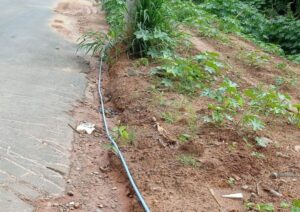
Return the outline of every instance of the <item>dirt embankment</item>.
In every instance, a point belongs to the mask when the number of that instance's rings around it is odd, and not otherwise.
[[[155,80],[148,74],[152,67],[135,60],[131,60],[124,54],[110,67],[104,69],[104,86],[105,102],[110,126],[126,126],[127,131],[133,136],[130,142],[119,142],[134,176],[152,211],[226,211],[246,211],[245,204],[249,201],[256,203],[273,203],[278,211],[285,211],[279,207],[282,201],[290,202],[299,197],[300,189],[300,153],[294,148],[299,145],[300,133],[298,128],[279,118],[269,117],[266,130],[257,135],[270,139],[271,144],[266,150],[255,146],[253,140],[245,141],[245,134],[229,126],[219,128],[203,123],[203,116],[208,113],[207,104],[211,101],[201,97],[193,98],[155,87]],[[106,140],[99,124],[97,133],[92,136],[75,135],[74,149],[72,158],[73,164],[70,173],[70,188],[74,194],[56,199],[44,200],[40,211],[61,209],[70,209],[70,202],[79,203],[78,211],[139,211],[140,207],[136,201],[124,176],[117,158],[98,144],[99,140]],[[215,51],[221,54],[220,58],[229,68],[223,70],[226,75],[239,84],[242,89],[252,86],[272,84],[277,76],[291,76],[300,77],[300,68],[274,56],[270,56],[269,63],[259,68],[254,68],[252,63],[239,56],[241,52],[258,50],[254,45],[236,37],[231,37],[229,45],[210,39],[205,39],[195,36],[191,39],[195,46],[194,51]],[[93,9],[82,9],[93,6],[91,2],[86,1],[79,7],[80,1],[64,1],[57,8],[58,15],[50,23],[56,30],[72,40],[91,26],[96,30],[100,23],[102,30],[107,30],[102,13]],[[97,112],[98,101],[96,91],[96,71],[97,63],[92,63],[92,70],[89,74],[90,83],[87,92],[87,99],[74,110],[74,116],[81,120],[86,120],[99,123]],[[292,87],[288,84],[282,86],[280,90],[290,94],[295,102],[299,102],[300,85],[298,80],[297,85]],[[243,193],[243,200],[235,200],[223,198],[223,194],[239,193]],[[272,173],[293,173],[284,177],[272,178]],[[192,135],[187,141],[183,142],[179,138],[187,132]],[[270,190],[278,191],[282,196],[274,196]],[[279,65],[283,63],[288,65],[282,70]],[[252,152],[263,154],[265,157],[259,157]]]
[[[109,88],[106,93],[107,97],[115,110],[119,113],[121,126],[127,126],[128,131],[134,132],[134,141],[123,144],[123,149],[128,160],[134,176],[146,199],[153,211],[246,211],[246,202],[253,202],[258,204],[273,203],[276,211],[289,211],[280,208],[280,202],[289,202],[300,197],[300,165],[300,152],[295,149],[300,140],[300,132],[298,128],[289,124],[287,120],[271,117],[266,120],[267,125],[266,129],[255,136],[267,137],[271,143],[266,149],[256,147],[254,139],[246,141],[247,135],[230,126],[216,127],[203,123],[203,116],[207,114],[207,106],[210,100],[200,97],[192,98],[163,89],[155,88],[155,80],[148,74],[152,67],[143,65],[137,60],[130,60],[123,54],[109,70]],[[231,37],[230,44],[224,44],[216,40],[194,37],[192,41],[195,45],[195,51],[216,51],[220,53],[222,61],[230,67],[224,70],[225,74],[240,85],[241,89],[261,85],[270,85],[278,77],[286,77],[292,75],[297,79],[300,75],[299,66],[294,65],[278,57],[269,55],[269,62],[258,68],[254,68],[250,62],[239,57],[240,51],[258,51],[257,47],[250,43],[239,38]],[[299,80],[297,85],[281,85],[280,90],[291,95],[294,102],[299,102]],[[222,195],[236,193],[243,192],[244,200],[235,200],[223,198]],[[180,136],[188,131],[194,135],[186,142],[180,142]],[[287,64],[287,70],[280,70],[278,64]],[[284,177],[274,178],[274,173],[285,173]],[[270,190],[278,191],[283,196],[275,196]],[[259,154],[264,156],[259,158]]]

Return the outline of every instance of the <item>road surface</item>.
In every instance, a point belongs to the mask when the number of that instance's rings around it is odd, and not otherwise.
[[[67,113],[78,99],[82,97],[86,83],[85,76],[81,71],[84,67],[83,62],[79,57],[75,55],[76,45],[69,43],[51,30],[48,23],[53,14],[52,9],[56,2],[52,0],[28,0],[24,1],[14,0],[0,0],[1,9],[0,18],[0,141],[0,212],[17,212],[34,210],[33,202],[40,197],[60,195],[64,192],[65,182],[64,176],[68,173],[70,163],[69,157],[73,134],[72,130],[68,127],[68,123],[73,124],[74,120]]]

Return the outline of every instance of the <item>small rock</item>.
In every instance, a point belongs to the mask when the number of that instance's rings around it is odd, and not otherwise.
[[[117,190],[117,187],[113,187],[112,190]]]
[[[296,152],[300,152],[300,145],[296,145],[294,148],[294,149]]]
[[[273,173],[269,176],[273,179],[279,178],[278,177],[278,173],[275,172]]]
[[[249,190],[249,186],[247,185],[243,185],[242,188],[244,190]]]
[[[114,209],[117,207],[114,203],[112,206],[111,204],[111,208]]]
[[[155,187],[154,186],[153,191],[161,191],[161,188],[159,187]]]
[[[57,203],[53,203],[52,206],[54,207],[58,207],[60,205]]]
[[[80,203],[76,202],[74,205],[75,210],[76,209],[80,208]]]
[[[251,194],[248,201],[251,202],[256,202],[254,201],[258,198],[257,194],[253,193],[251,193]]]
[[[67,194],[69,196],[74,196],[74,193],[72,191],[68,191]]]
[[[74,206],[75,204],[75,202],[71,201],[73,202],[69,202],[70,207],[71,206]]]
[[[99,208],[104,208],[104,205],[103,204],[99,204],[98,207]]]
[[[242,179],[238,176],[234,174],[232,175],[235,180],[238,181]]]

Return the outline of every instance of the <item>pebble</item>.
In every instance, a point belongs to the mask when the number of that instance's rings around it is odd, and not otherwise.
[[[114,209],[117,207],[114,203],[112,206],[111,204],[111,208]]]
[[[294,149],[296,152],[300,152],[300,145],[296,145],[294,148]]]
[[[68,191],[67,194],[69,196],[74,196],[74,193],[72,191]]]
[[[76,209],[80,208],[80,203],[76,202],[74,205],[75,210]]]
[[[112,190],[117,190],[117,187],[113,187]]]
[[[105,206],[103,204],[99,204],[98,207],[99,208],[103,208]]]
[[[242,188],[244,190],[248,190],[249,188],[249,186],[247,185],[243,185]]]
[[[161,191],[161,188],[159,187],[155,187],[154,186],[153,191]]]

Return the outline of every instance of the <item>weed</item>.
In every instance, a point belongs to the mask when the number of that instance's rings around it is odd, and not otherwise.
[[[217,58],[218,58],[218,54],[209,52],[205,52],[195,56],[194,57],[184,58],[177,55],[167,55],[157,58],[164,64],[151,70],[151,74],[158,76],[162,79],[161,84],[165,87],[176,90],[181,93],[190,94],[195,94],[200,89],[204,87],[204,84],[209,83],[213,81],[215,76],[219,74],[222,67],[222,65]]]
[[[284,115],[287,113],[288,109],[290,106],[290,102],[291,98],[288,95],[280,93],[275,87],[271,87],[267,90],[264,90],[260,87],[256,88],[252,88],[248,89],[245,91],[245,95],[249,98],[249,106],[251,107],[252,111],[257,111],[264,114],[269,115],[267,114],[280,115]]]
[[[94,56],[97,52],[98,54],[103,48],[107,39],[107,35],[103,34],[105,33],[97,32],[88,32],[79,39],[79,49],[83,49],[86,53],[90,53],[91,52]]]
[[[283,201],[280,203],[280,208],[285,209],[289,208],[290,206],[291,205],[287,202]]]
[[[260,212],[273,212],[275,210],[274,207],[272,203],[260,203],[262,204],[257,204],[256,206],[256,210],[258,210]]]
[[[236,180],[234,178],[230,177],[229,177],[227,181],[227,184],[231,187],[232,187],[236,184]]]
[[[149,66],[149,62],[148,58],[140,58],[136,60],[133,64],[134,67],[137,68],[141,67],[142,66]]]
[[[300,103],[293,105],[293,107],[296,108],[296,111],[290,113],[289,116],[289,122],[295,125],[300,128]]]
[[[107,143],[102,146],[107,150],[112,152],[116,155],[118,155],[118,152],[116,148],[110,143]]]
[[[269,61],[269,57],[265,54],[262,53],[258,51],[241,51],[238,55],[237,57],[248,65],[255,68],[263,68]]]
[[[120,143],[125,145],[126,144],[134,144],[135,136],[135,134],[131,131],[129,131],[127,126],[126,126],[121,125],[116,127],[111,130],[115,133],[114,138],[115,136],[116,141],[120,142]]]
[[[255,157],[259,159],[264,159],[265,157],[265,155],[261,153],[254,151],[251,153],[251,156]]]
[[[162,115],[162,119],[167,123],[171,124],[175,123],[178,119],[178,114],[169,112],[163,112]]]
[[[247,202],[246,205],[245,205],[248,210],[254,210],[260,212],[271,212],[275,211],[274,207],[272,203],[260,203],[256,204],[251,202]]]
[[[296,76],[290,75],[292,76],[284,77],[280,76],[276,76],[274,79],[274,83],[275,87],[279,88],[284,86],[289,87],[295,87],[297,83],[298,80]]]
[[[180,142],[181,141],[183,143],[184,143],[190,140],[191,136],[189,134],[183,133],[184,134],[180,134],[178,138]]]
[[[179,162],[180,162],[185,166],[199,167],[200,165],[199,161],[195,158],[193,156],[189,155],[181,154],[183,155],[178,156],[178,158]]]
[[[297,199],[292,201],[292,205],[291,212],[299,212],[300,210],[300,199]]]
[[[265,138],[257,137],[255,139],[257,146],[264,148],[266,148],[267,147],[269,143]]]
[[[281,70],[284,71],[288,68],[288,65],[285,63],[281,62],[277,64],[276,67]]]
[[[237,143],[235,142],[233,142],[229,144],[228,147],[229,151],[231,152],[236,150],[237,148]]]

